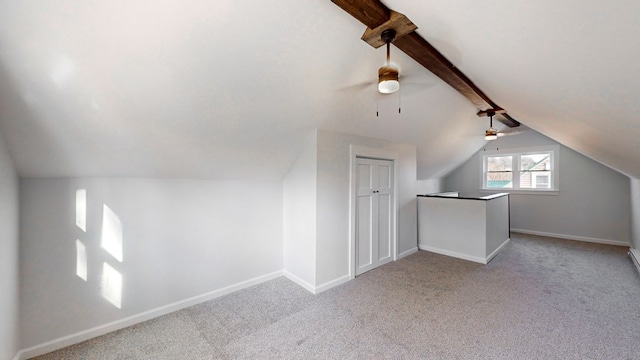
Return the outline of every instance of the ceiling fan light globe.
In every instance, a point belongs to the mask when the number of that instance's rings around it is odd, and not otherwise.
[[[399,90],[400,86],[399,82],[396,80],[387,80],[379,82],[378,87],[378,91],[383,94],[390,94],[395,92]]]

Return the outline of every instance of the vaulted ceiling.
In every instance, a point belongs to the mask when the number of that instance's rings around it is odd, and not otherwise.
[[[375,49],[359,39],[366,27],[328,0],[182,1],[123,1],[23,0],[0,2],[0,129],[21,176],[119,176],[212,178],[216,179],[281,178],[295,159],[310,130],[318,128],[416,144],[420,178],[440,177],[463,162],[485,143],[482,135],[489,122],[476,116],[476,106],[392,45],[392,60],[400,66],[402,91],[391,95],[378,95],[374,89],[378,68],[384,61],[384,48]],[[635,36],[640,33],[640,3],[632,1],[557,0],[523,1],[388,1],[383,4],[410,17],[421,35],[520,123],[630,176],[640,178],[640,50]]]

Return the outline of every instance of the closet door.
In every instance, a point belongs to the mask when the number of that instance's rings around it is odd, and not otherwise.
[[[356,276],[392,260],[392,227],[394,186],[393,185],[393,161],[363,158],[357,158],[356,182]]]

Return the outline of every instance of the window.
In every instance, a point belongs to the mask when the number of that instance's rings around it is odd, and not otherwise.
[[[554,193],[558,191],[558,180],[559,174],[558,167],[559,161],[558,157],[559,147],[554,146],[519,149],[490,150],[480,151],[482,177],[481,189],[486,190],[496,190],[527,193],[538,192]]]
[[[513,188],[513,156],[487,156],[486,161],[486,188]]]

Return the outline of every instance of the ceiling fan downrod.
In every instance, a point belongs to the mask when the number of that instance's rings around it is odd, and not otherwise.
[[[394,41],[395,40],[396,32],[394,29],[387,29],[383,31],[381,35],[381,39],[386,43],[386,63],[389,64],[390,60],[390,43]]]

